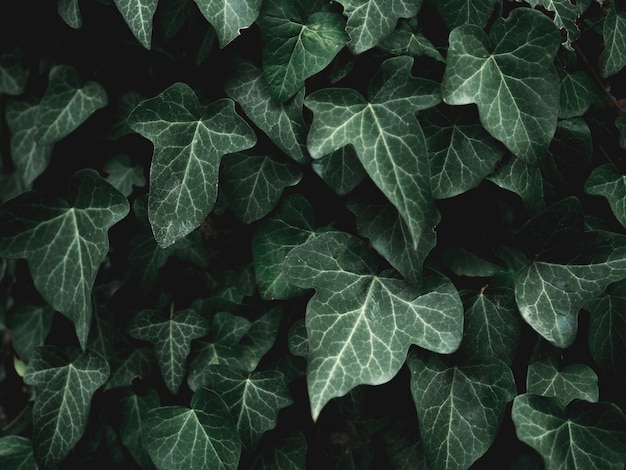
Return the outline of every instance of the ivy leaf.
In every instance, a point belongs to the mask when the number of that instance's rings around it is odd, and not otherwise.
[[[53,313],[52,307],[47,304],[41,305],[26,304],[23,303],[15,305],[11,312],[11,320],[10,324],[12,340],[12,344],[16,352],[22,361],[28,363],[33,355],[36,348],[43,345],[52,325]]]
[[[51,144],[59,141],[75,130],[97,110],[106,106],[108,99],[105,89],[99,84],[92,81],[82,84],[76,69],[70,66],[59,65],[50,69],[48,87],[40,103],[36,118],[37,136],[37,141],[40,145]]]
[[[249,62],[241,59],[235,61],[234,74],[225,82],[225,92],[241,106],[246,114],[272,141],[276,146],[298,163],[307,163],[310,159],[306,146],[306,128],[302,111],[304,96],[304,89],[287,102],[280,104],[273,100],[267,83],[262,71]]]
[[[43,468],[54,468],[72,449],[84,433],[90,408],[91,399],[96,390],[105,383],[109,375],[109,366],[105,359],[97,353],[87,350],[69,362],[57,348],[50,346],[45,346],[36,350],[28,365],[24,377],[25,383],[36,387],[37,394],[33,411],[33,448],[38,464]]]
[[[489,449],[495,439],[504,416],[507,403],[515,397],[516,389],[512,372],[504,363],[493,357],[486,357],[477,362],[470,362],[464,365],[451,367],[447,366],[442,359],[433,355],[424,358],[412,351],[408,356],[407,363],[411,371],[411,391],[418,415],[421,441],[429,463],[434,468],[468,468]]]
[[[122,15],[125,21],[138,41],[147,49],[151,49],[152,29],[152,21],[158,4],[158,0],[114,0],[116,6]]]
[[[186,371],[186,361],[191,349],[191,341],[206,335],[209,330],[207,321],[190,309],[176,312],[165,320],[161,312],[154,310],[145,310],[140,312],[131,322],[128,328],[130,335],[138,339],[148,341],[154,345],[157,359],[164,380],[171,393],[176,394],[183,379]]]
[[[488,176],[487,179],[502,188],[512,192],[518,194],[531,214],[536,214],[545,208],[543,177],[539,168],[528,164],[517,158],[509,158],[504,163],[496,172]]]
[[[0,439],[0,467],[13,470],[37,470],[38,468],[34,457],[32,445],[30,440],[24,437],[15,435],[6,435]]]
[[[262,4],[262,0],[194,0],[202,14],[206,19],[216,30],[219,41],[220,47],[223,48],[241,34],[241,30],[245,29],[251,26],[257,18]]]
[[[305,105],[313,111],[314,117],[307,141],[309,150],[313,158],[319,158],[348,144],[353,145],[366,172],[397,209],[406,223],[413,238],[413,249],[417,248],[418,243],[425,230],[429,230],[435,225],[436,213],[432,197],[426,147],[423,133],[415,115],[416,111],[434,106],[440,99],[437,83],[411,76],[412,58],[405,56],[385,60],[370,84],[367,100],[354,89],[324,89],[314,92],[306,98]]]
[[[292,434],[277,440],[270,446],[265,447],[262,454],[253,467],[254,470],[278,470],[300,470],[306,467],[307,442],[303,434],[298,431]]]
[[[353,54],[357,55],[374,47],[383,39],[393,32],[399,19],[416,16],[422,5],[422,0],[415,1],[401,0],[338,0],[344,8],[343,14],[348,17],[346,29],[350,39],[348,46]]]
[[[560,43],[560,33],[549,18],[538,11],[522,8],[513,10],[507,20],[499,19],[493,24],[488,38],[481,27],[474,25],[464,25],[453,30],[450,34],[446,68],[442,84],[443,102],[453,105],[477,104],[481,123],[490,134],[502,142],[515,155],[530,164],[537,164],[544,156],[556,129],[559,98],[559,78],[552,63]]]
[[[446,279],[433,279],[424,283],[423,290],[419,291],[404,281],[375,273],[376,257],[359,239],[343,232],[329,232],[318,236],[295,248],[288,255],[282,268],[289,281],[303,288],[313,288],[317,291],[307,304],[306,322],[309,341],[307,380],[313,419],[317,419],[321,410],[330,399],[342,396],[358,385],[365,384],[377,385],[385,383],[395,376],[405,360],[408,349],[411,344],[442,353],[454,352],[459,345],[462,333],[462,307],[456,289]]]
[[[157,242],[164,249],[191,232],[201,224],[214,205],[217,197],[217,182],[221,157],[225,154],[244,150],[253,146],[256,141],[254,131],[236,114],[232,100],[223,99],[213,102],[203,113],[194,91],[183,83],[176,83],[154,98],[141,102],[128,118],[131,128],[153,142],[155,150],[150,173],[150,194],[148,204],[149,219]]]
[[[78,0],[57,0],[57,12],[65,22],[67,24],[74,29],[78,29],[82,27],[82,16],[78,4]]]
[[[576,399],[585,400],[591,402],[597,402],[599,397],[598,378],[594,371],[585,364],[571,364],[562,368],[558,368],[556,360],[552,355],[548,357],[529,364],[526,381],[526,387],[527,393],[549,397],[555,397],[564,406]]]
[[[585,192],[588,194],[602,196],[606,198],[614,215],[621,224],[626,228],[626,176],[616,173],[608,163],[595,168],[585,183]]]
[[[254,371],[261,360],[264,356],[274,345],[279,332],[282,310],[279,308],[273,308],[252,322],[249,329],[239,342],[237,346],[240,354],[241,361],[244,366],[246,371],[250,372]]]
[[[406,20],[401,19],[395,31],[381,42],[378,47],[394,55],[408,55],[417,58],[425,55],[439,62],[445,62],[445,60],[439,51],[418,29],[417,16]]]
[[[345,146],[326,156],[312,161],[311,166],[312,170],[338,195],[343,196],[349,193],[359,185],[366,178],[366,173],[358,158],[357,154],[352,146]]]
[[[225,195],[231,208],[239,220],[248,224],[264,217],[276,206],[285,188],[296,185],[302,178],[302,173],[296,165],[291,162],[285,162],[272,155],[249,155],[238,153],[229,155],[223,158],[221,178],[222,186]]]
[[[163,407],[150,410],[146,416],[146,433],[145,440],[147,451],[158,470],[213,469],[235,470],[238,466],[241,449],[241,444],[236,427],[224,402],[216,393],[206,389],[201,389],[194,394],[191,401],[191,408],[176,406]]]
[[[11,95],[19,95],[23,93],[25,88],[28,74],[22,63],[23,62],[22,51],[15,47],[4,49],[0,54],[0,94],[5,93]]]
[[[44,193],[32,191],[23,194],[0,206],[0,256],[11,258],[26,258],[37,289],[52,307],[66,316],[74,323],[80,344],[85,347],[90,327],[92,310],[91,291],[100,265],[107,254],[109,246],[107,234],[109,228],[124,218],[129,212],[128,201],[93,170],[81,170],[75,174],[70,183],[72,204]]]
[[[303,87],[306,79],[316,74],[328,66],[336,55],[348,41],[349,37],[345,29],[345,20],[340,14],[326,11],[317,12],[306,18],[303,4],[286,0],[266,0],[258,20],[264,44],[263,51],[263,71],[268,83],[272,98],[279,103],[285,102]]]
[[[560,91],[559,110],[559,118],[566,119],[581,116],[586,113],[590,106],[600,100],[600,95],[597,85],[588,75],[581,71],[572,74],[568,73],[562,78]]]
[[[499,3],[498,0],[439,0],[434,4],[439,13],[450,30],[466,24],[475,25],[481,28],[485,27],[494,10],[495,6]]]
[[[604,77],[608,77],[617,73],[626,65],[626,12],[617,12],[622,2],[614,1],[610,5],[606,18],[605,18],[602,32],[605,48],[600,58],[600,74]]]
[[[143,169],[140,165],[132,165],[128,155],[117,155],[109,159],[105,164],[103,169],[108,174],[107,181],[126,197],[130,196],[133,190],[133,186],[138,187],[145,187],[145,179],[143,175]]]
[[[127,387],[131,384],[132,379],[136,377],[143,378],[150,376],[156,368],[156,362],[154,354],[152,350],[145,348],[134,348],[131,353],[115,366],[109,380],[106,385],[105,389],[109,389]]]
[[[146,427],[146,415],[149,410],[158,408],[160,404],[158,395],[153,389],[148,389],[147,393],[140,395],[130,392],[121,397],[120,404],[122,411],[119,431],[121,440],[139,466],[143,468],[152,468],[152,463],[145,447],[145,436],[149,430]]]
[[[279,410],[293,403],[293,401],[285,385],[283,374],[277,371],[265,371],[248,374],[243,371],[233,370],[226,366],[214,366],[207,366],[205,386],[219,395],[227,405],[241,437],[243,448],[249,450],[254,448],[263,434],[276,426]]]
[[[569,0],[524,0],[533,7],[539,6],[554,14],[553,20],[556,26],[561,30],[565,30],[566,34],[566,40],[562,43],[568,50],[573,50],[572,43],[579,39],[580,35],[580,31],[577,25],[578,18],[584,11],[589,4],[589,0],[574,0],[573,2]]]
[[[622,470],[626,456],[626,418],[620,409],[610,403],[592,403],[575,400],[565,408],[557,398],[551,398],[528,394],[524,394],[516,397],[513,403],[512,416],[518,438],[539,452],[543,458],[546,470],[567,469],[584,469],[589,468]]]

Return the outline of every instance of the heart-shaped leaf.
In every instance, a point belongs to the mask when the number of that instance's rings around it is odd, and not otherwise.
[[[151,49],[152,29],[152,21],[158,4],[158,0],[114,0],[116,6],[122,15],[125,21],[138,41],[147,49]]]
[[[164,249],[191,232],[201,224],[214,205],[217,197],[218,173],[222,155],[247,149],[255,145],[256,139],[253,131],[235,111],[233,101],[226,99],[221,99],[213,103],[203,112],[194,91],[183,83],[176,83],[154,98],[141,102],[128,118],[130,127],[153,142],[155,151],[150,172],[150,194],[148,204],[149,219],[157,242]]]
[[[100,265],[107,254],[109,246],[107,234],[109,228],[124,218],[129,212],[129,202],[93,170],[81,170],[74,175],[71,182],[71,205],[66,201],[35,191],[24,193],[0,206],[0,255],[9,258],[26,258],[37,289],[53,308],[65,315],[74,323],[81,346],[85,347],[91,322],[92,305],[91,292]]]
[[[206,19],[216,30],[219,41],[220,47],[224,47],[241,34],[241,30],[245,29],[251,26],[257,18],[262,4],[262,0],[194,0],[202,14]]]
[[[303,288],[313,288],[317,291],[307,304],[306,323],[309,341],[307,380],[313,419],[317,418],[324,405],[332,398],[342,396],[359,384],[382,384],[394,377],[404,362],[409,346],[413,344],[442,353],[452,352],[459,346],[462,334],[462,306],[457,291],[447,279],[432,279],[424,282],[422,292],[400,279],[375,274],[376,256],[358,239],[343,232],[329,232],[318,236],[295,248],[289,253],[284,263],[283,270],[289,281]]]
[[[560,43],[560,33],[549,18],[536,10],[524,9],[514,9],[507,20],[500,19],[495,22],[488,37],[480,26],[465,25],[452,30],[449,39],[450,46],[447,57],[447,64],[442,83],[442,94],[445,102],[452,105],[477,104],[481,123],[490,134],[502,142],[515,155],[530,164],[537,164],[544,156],[556,129],[559,97],[559,79],[552,62]]]

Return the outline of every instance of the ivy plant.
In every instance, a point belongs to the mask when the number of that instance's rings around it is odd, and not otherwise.
[[[2,3],[0,16],[0,468],[5,469],[389,469],[625,469],[626,454],[626,3],[622,0],[33,0]]]

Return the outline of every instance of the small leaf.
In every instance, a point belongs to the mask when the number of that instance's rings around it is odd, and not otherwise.
[[[23,52],[14,46],[13,48],[7,48],[0,53],[0,94],[5,93],[11,95],[18,95],[22,94],[25,88],[28,74],[26,69],[23,66]]]
[[[37,394],[33,411],[33,447],[38,464],[43,468],[56,468],[57,464],[71,451],[84,433],[90,409],[91,399],[96,390],[105,383],[109,375],[109,365],[103,357],[92,351],[85,351],[69,363],[58,349],[50,346],[45,346],[36,350],[28,365],[24,378],[25,383],[36,387]]]
[[[151,49],[152,29],[152,21],[158,4],[158,0],[114,0],[116,6],[122,15],[125,21],[138,41],[147,49]]]
[[[254,371],[261,360],[268,351],[274,346],[279,330],[282,311],[280,308],[273,308],[252,322],[249,329],[239,342],[238,347],[242,364],[248,372]]]
[[[580,31],[577,25],[577,20],[584,11],[590,2],[586,0],[525,0],[531,7],[535,7],[539,6],[554,14],[553,20],[558,29],[566,31],[566,40],[562,43],[568,50],[573,50],[572,43],[579,39],[580,35]]]
[[[623,470],[626,453],[626,418],[620,409],[610,403],[590,403],[583,401],[574,401],[565,408],[557,398],[551,398],[528,394],[524,394],[516,397],[513,403],[512,416],[518,438],[539,452],[543,458],[546,470],[585,469],[606,469]]]
[[[445,60],[439,51],[418,29],[417,18],[416,17],[406,20],[400,19],[397,27],[393,33],[389,36],[379,43],[378,47],[394,55],[408,55],[415,58],[425,56],[430,57],[439,62],[445,62]]]
[[[460,26],[452,31],[449,38],[450,46],[447,57],[447,64],[442,83],[443,101],[452,105],[477,104],[481,123],[491,135],[502,142],[514,155],[530,164],[537,164],[544,156],[556,129],[559,97],[559,79],[552,62],[560,43],[560,34],[550,19],[538,11],[520,7],[512,11],[507,20],[499,19],[495,22],[488,38],[480,26],[473,25]]]
[[[0,256],[11,258],[26,258],[37,289],[53,308],[68,317],[74,323],[81,346],[85,347],[90,327],[92,310],[91,291],[100,265],[107,254],[109,247],[107,230],[125,217],[129,211],[128,202],[120,193],[107,183],[94,170],[81,170],[75,174],[71,181],[72,195],[72,205],[43,193],[33,191],[24,193],[0,206]]]
[[[311,167],[316,174],[336,193],[341,196],[348,194],[354,189],[364,180],[367,175],[357,156],[356,152],[352,146],[345,146],[324,157],[311,161]]]
[[[617,1],[612,1],[608,9],[608,13],[604,21],[602,33],[605,47],[600,59],[600,74],[604,77],[608,77],[621,71],[626,65],[626,12],[622,11],[618,13],[621,2]]]
[[[134,378],[144,378],[148,377],[155,371],[157,366],[154,354],[152,350],[145,348],[135,348],[131,353],[115,366],[109,380],[106,385],[105,389],[121,388],[130,386]]]
[[[121,440],[139,466],[147,470],[153,466],[145,447],[145,436],[148,432],[146,425],[146,415],[149,410],[160,407],[159,397],[153,389],[148,389],[148,393],[140,395],[130,392],[126,394],[120,399],[121,413],[121,419],[119,431]]]
[[[7,435],[0,438],[0,467],[9,470],[37,470],[38,468],[34,456],[31,441],[25,437],[13,435]]]
[[[421,439],[429,464],[434,468],[452,468],[467,469],[490,448],[496,437],[505,413],[506,404],[515,397],[516,389],[512,372],[504,363],[495,358],[484,358],[477,362],[471,362],[461,366],[448,367],[439,357],[433,355],[424,360],[417,354],[411,353],[407,361],[412,374],[411,379],[411,391],[418,415]]]
[[[497,0],[439,0],[434,4],[450,30],[466,24],[475,25],[481,28],[485,27],[494,10],[495,6],[500,2]]]
[[[126,197],[130,196],[133,190],[133,186],[138,187],[145,187],[145,179],[143,175],[144,169],[138,165],[133,165],[127,155],[116,155],[108,160],[105,164],[103,169],[108,174],[107,181],[121,193]]]
[[[285,437],[272,442],[269,446],[264,447],[262,454],[253,467],[254,470],[302,470],[306,465],[307,441],[302,433],[297,431]]]
[[[516,158],[509,158],[496,172],[486,178],[501,188],[518,194],[531,214],[535,214],[541,211],[545,207],[543,179],[539,168],[529,165],[521,160]]]
[[[51,306],[47,304],[42,306],[22,303],[15,306],[11,313],[11,322],[10,322],[12,341],[13,346],[16,352],[25,363],[28,363],[33,355],[36,348],[43,345],[52,325],[53,314],[53,310]]]
[[[597,84],[584,72],[579,71],[572,74],[566,74],[561,81],[559,105],[559,118],[566,119],[581,116],[586,113],[591,105],[600,101],[601,97]]]
[[[219,41],[220,47],[223,48],[241,34],[241,30],[245,29],[251,26],[257,18],[262,4],[262,0],[194,0],[202,14],[206,19],[216,30]]]
[[[75,68],[64,65],[59,65],[52,68],[49,74],[49,80],[48,87],[40,103],[36,118],[37,136],[37,141],[40,145],[51,144],[59,141],[75,130],[97,110],[106,106],[108,100],[106,92],[100,84],[92,81],[82,84]]]
[[[201,224],[214,205],[217,197],[217,186],[220,161],[223,155],[244,150],[253,146],[256,140],[253,130],[236,114],[233,101],[226,99],[221,99],[213,103],[203,113],[194,91],[183,83],[176,83],[154,98],[141,102],[128,118],[130,127],[153,142],[155,151],[150,172],[150,193],[148,205],[149,217],[157,243],[164,249],[191,232]]]
[[[237,469],[241,452],[241,444],[237,429],[223,400],[214,392],[202,388],[192,396],[191,408],[179,406],[162,407],[150,410],[146,416],[146,431],[145,442],[148,453],[158,470],[218,469],[231,470]]]
[[[161,312],[154,310],[144,310],[134,317],[129,326],[129,332],[131,336],[154,344],[156,357],[164,380],[168,388],[173,394],[177,393],[186,371],[186,361],[191,349],[191,341],[206,335],[210,329],[205,319],[197,314],[193,310],[187,309],[176,312],[169,318],[164,318]]]
[[[401,367],[411,344],[442,353],[454,352],[459,345],[462,333],[462,307],[456,290],[447,279],[432,279],[425,283],[421,292],[404,281],[375,273],[376,257],[359,239],[342,232],[330,232],[321,235],[293,249],[286,258],[283,269],[289,280],[300,287],[316,289],[316,294],[308,301],[306,319],[309,344],[307,379],[312,415],[315,420],[326,403],[332,398],[342,396],[358,385],[365,384],[377,385],[390,381]]]
[[[58,13],[65,22],[67,24],[74,29],[78,29],[82,27],[82,16],[78,4],[78,0],[57,0],[57,9]]]
[[[588,194],[602,196],[606,198],[614,215],[621,224],[626,228],[626,176],[616,173],[610,164],[608,163],[595,168],[585,183],[585,192]]]

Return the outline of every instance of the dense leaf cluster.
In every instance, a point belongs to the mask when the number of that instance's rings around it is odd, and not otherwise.
[[[626,3],[614,0],[97,0],[28,0],[0,5],[0,465],[1,469],[104,468],[180,469],[311,468],[467,469],[471,468],[623,469],[626,462],[626,161]]]

